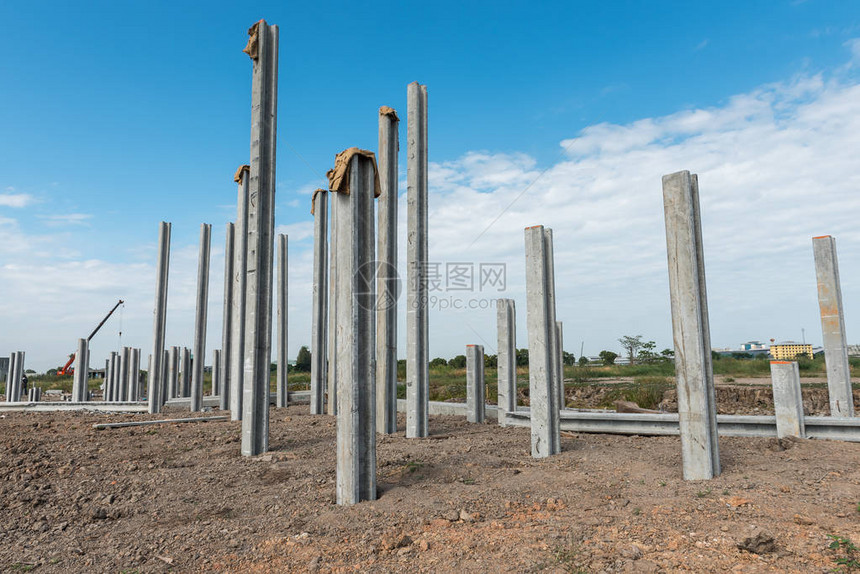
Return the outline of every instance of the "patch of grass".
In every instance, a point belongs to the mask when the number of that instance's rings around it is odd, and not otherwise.
[[[421,469],[424,465],[424,463],[420,461],[408,461],[405,466],[406,470],[410,473],[414,473]]]
[[[640,514],[641,516],[642,509],[638,507],[634,507],[632,511],[633,515],[639,516]]]
[[[634,402],[642,408],[651,409],[656,409],[662,400],[665,392],[674,387],[674,382],[669,377],[661,376],[643,376],[635,377],[633,383],[615,385],[609,390],[601,401],[600,406],[610,407],[618,400]]]
[[[566,572],[573,574],[585,574],[588,570],[579,564],[579,547],[577,543],[572,542],[564,546],[559,546],[554,549],[552,555],[555,562],[559,566]]]
[[[17,562],[10,565],[9,568],[14,571],[27,572],[34,570],[36,567],[36,565],[31,563],[25,563]]]
[[[827,537],[833,540],[827,547],[838,554],[835,561],[838,566],[834,570],[834,572],[855,572],[860,570],[860,555],[858,555],[858,549],[849,538],[830,534]]]
[[[698,498],[702,498],[706,497],[711,494],[711,489],[709,488],[704,490],[696,492],[696,497]]]

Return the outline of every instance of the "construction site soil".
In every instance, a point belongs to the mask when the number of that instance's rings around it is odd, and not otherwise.
[[[467,423],[463,417],[432,416],[429,439],[405,439],[401,418],[397,435],[378,436],[378,500],[343,508],[335,504],[335,418],[309,415],[306,404],[270,410],[270,452],[250,459],[239,454],[240,423],[225,421],[94,430],[93,423],[188,416],[183,410],[156,415],[73,413],[5,413],[0,421],[0,570],[12,572],[677,572],[847,572],[860,557],[847,540],[860,541],[860,444],[827,441],[720,438],[722,474],[712,481],[683,482],[679,438],[562,433],[562,454],[538,461],[529,455],[529,428]]]

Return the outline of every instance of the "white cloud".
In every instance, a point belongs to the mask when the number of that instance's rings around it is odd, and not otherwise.
[[[51,215],[38,215],[40,219],[45,220],[47,225],[57,226],[68,225],[87,225],[89,221],[93,217],[91,214],[75,213],[67,213],[69,214]]]
[[[820,342],[811,236],[829,234],[837,237],[848,337],[860,341],[860,310],[851,307],[860,295],[860,193],[860,166],[855,157],[860,145],[860,84],[848,76],[805,75],[738,95],[718,106],[686,110],[621,125],[606,123],[589,127],[560,142],[562,156],[550,162],[521,153],[467,152],[457,159],[430,164],[430,261],[442,263],[506,263],[508,286],[506,292],[436,293],[436,297],[515,298],[519,311],[519,346],[526,346],[524,280],[523,227],[540,223],[554,229],[559,319],[565,322],[566,349],[578,354],[581,341],[589,354],[617,347],[618,336],[642,334],[662,348],[672,346],[662,201],[661,176],[685,168],[699,174],[713,345],[732,346],[749,339],[798,339],[804,327],[808,341]],[[148,349],[151,335],[155,244],[133,251],[133,262],[121,264],[78,257],[67,233],[25,234],[16,219],[0,215],[0,317],[18,329],[0,328],[0,355],[16,347],[37,351],[27,355],[41,368],[57,365],[120,296],[127,301],[123,317],[124,341]],[[277,228],[290,236],[290,354],[310,340],[312,225],[309,212],[306,220]],[[461,354],[466,343],[485,342],[488,354],[495,351],[495,311],[431,311],[431,357]],[[192,345],[197,244],[175,245],[171,258],[168,345]],[[209,349],[220,347],[222,260],[214,248],[210,282]],[[398,234],[401,277],[406,278],[406,196],[402,180]],[[116,345],[118,325],[112,324],[98,344],[103,354]],[[405,327],[400,327],[401,355],[405,345]],[[404,300],[401,296],[401,325],[405,325]],[[213,246],[223,245],[223,238],[213,237]]]
[[[34,202],[34,198],[30,194],[22,193],[11,193],[15,189],[10,187],[6,189],[9,193],[0,194],[0,207],[24,208]]]

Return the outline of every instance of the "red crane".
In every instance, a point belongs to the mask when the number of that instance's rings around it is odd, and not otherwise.
[[[117,303],[107,314],[87,338],[87,343],[91,340],[120,305],[121,305],[125,302],[120,299]],[[57,375],[61,375],[72,374],[75,369],[71,366],[75,359],[77,353],[72,353],[64,366],[58,369]]]

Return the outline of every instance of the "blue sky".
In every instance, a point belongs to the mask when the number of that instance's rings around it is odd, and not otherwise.
[[[820,156],[799,154],[769,163],[766,150],[751,147],[768,136],[756,130],[771,121],[774,146],[839,150],[854,143],[845,125],[822,131],[806,116],[814,112],[839,115],[857,83],[855,38],[860,37],[860,12],[855,2],[577,2],[550,4],[497,2],[369,3],[269,3],[93,2],[78,6],[56,1],[0,4],[0,126],[0,294],[0,352],[25,347],[35,369],[53,367],[120,297],[126,298],[124,341],[147,349],[150,344],[154,248],[158,220],[171,220],[174,231],[168,344],[191,346],[196,243],[201,222],[214,224],[209,349],[218,347],[220,276],[224,224],[234,216],[236,165],[247,161],[249,143],[250,62],[242,50],[248,26],[261,17],[280,26],[280,59],[277,224],[291,236],[291,353],[309,341],[309,195],[340,150],[353,145],[375,150],[378,106],[392,105],[405,117],[406,85],[414,79],[428,85],[431,176],[431,260],[506,261],[514,291],[522,255],[522,225],[545,223],[555,226],[559,255],[570,254],[567,301],[559,301],[569,350],[595,354],[623,334],[642,334],[662,348],[671,344],[659,205],[660,169],[700,171],[706,224],[712,223],[715,267],[759,300],[772,293],[766,261],[740,249],[733,258],[732,209],[769,210],[783,202],[755,182],[774,181],[762,168],[742,170],[747,179],[724,177],[725,165],[743,166],[740,149],[772,170],[825,169]],[[762,231],[763,253],[780,233],[799,237],[798,282],[782,304],[734,320],[712,318],[714,345],[729,346],[753,338],[799,338],[801,325],[810,339],[819,340],[808,232],[834,233],[844,259],[857,250],[849,221],[858,217],[848,191],[828,186],[814,192],[841,205],[840,213],[794,214],[792,204]],[[493,313],[475,314],[472,332],[460,333],[461,315],[431,313],[431,355],[451,356],[467,343],[494,340]],[[521,190],[537,178],[537,183],[470,253],[462,249]],[[828,152],[828,172],[846,186],[858,179],[857,163]],[[624,187],[638,175],[624,170],[657,149],[668,155],[641,175],[650,185]],[[737,309],[731,286],[713,278],[712,297]],[[689,129],[678,127],[679,116],[705,110],[713,119]],[[619,217],[634,223],[640,215],[648,224],[621,226],[615,239],[590,229],[610,230]],[[633,278],[648,304],[626,308]],[[449,201],[475,210],[466,222],[446,210]],[[843,289],[857,289],[855,276],[843,260]],[[798,305],[797,317],[782,318],[784,304]],[[574,210],[532,208],[558,201]],[[117,344],[115,333],[103,341],[105,353]],[[714,196],[706,196],[709,173]]]

